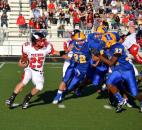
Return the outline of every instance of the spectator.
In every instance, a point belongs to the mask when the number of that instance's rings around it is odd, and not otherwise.
[[[26,22],[24,16],[22,14],[18,14],[20,15],[18,16],[16,24],[19,25],[19,32],[22,33],[20,34],[25,33],[26,26]]]
[[[65,22],[68,24],[66,25],[71,24],[70,21],[70,16],[69,11],[66,11],[65,14]]]
[[[63,9],[59,14],[60,25],[61,24],[65,24],[65,12],[64,14]]]
[[[41,0],[41,4],[42,12],[43,14],[46,10],[47,12],[47,4],[46,0]]]
[[[125,3],[124,6],[124,12],[125,14],[129,14],[129,13],[131,9],[131,8],[128,3]]]
[[[87,18],[87,30],[91,30],[93,26],[93,21],[94,21],[93,17],[93,13],[88,13]]]
[[[5,1],[4,0],[3,7],[3,12],[5,13],[9,11],[10,11],[10,7],[8,3]]]
[[[123,15],[122,18],[122,24],[123,26],[127,26],[129,21],[129,16],[127,15]]]
[[[50,1],[50,4],[49,2],[48,7],[49,11],[55,12],[55,6],[53,2],[54,1]]]
[[[33,14],[35,19],[37,19],[41,16],[40,12],[41,11],[37,8],[33,10]]]
[[[35,23],[34,17],[33,19],[32,17],[29,21],[29,27],[30,29],[34,29]]]
[[[37,1],[36,0],[32,0],[31,3],[31,9],[32,11],[37,8]]]
[[[75,10],[73,13],[73,27],[75,30],[75,26],[78,25],[80,29],[81,26],[81,22],[80,24],[81,21],[80,18],[80,14],[79,10]]]
[[[7,19],[8,21],[7,14],[5,13],[3,13],[1,17],[1,27],[5,28],[9,27],[8,26]]]
[[[50,24],[53,23],[53,18],[54,14],[52,10],[49,10],[48,14],[48,18],[50,22]]]
[[[65,26],[63,24],[59,26],[57,31],[57,35],[59,38],[61,34],[62,39],[65,31]]]

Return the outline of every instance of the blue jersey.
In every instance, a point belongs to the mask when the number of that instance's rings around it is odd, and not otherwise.
[[[90,51],[88,46],[88,42],[85,42],[83,46],[79,47],[77,47],[78,45],[76,46],[72,49],[73,53],[73,57],[72,58],[74,62],[75,60],[76,66],[74,67],[81,71],[86,73],[88,69],[90,62],[91,56]]]
[[[89,35],[88,33],[87,40],[89,43],[91,39],[92,40],[100,40],[101,38],[101,34],[99,38],[98,35],[96,38],[97,33],[90,33]]]
[[[87,76],[91,81],[94,86],[97,86],[103,82],[106,74],[108,71],[108,67],[105,63],[101,62],[99,62],[99,63],[96,67],[92,67],[92,63],[93,64],[97,63],[91,59],[90,63],[90,67],[88,71]],[[100,53],[100,51],[104,48],[105,44],[99,39],[97,38],[95,39],[96,38],[89,40],[88,45],[90,49],[91,51],[92,49],[92,54],[97,55],[94,53]]]
[[[109,53],[111,56],[116,55],[118,58],[117,62],[114,66],[113,69],[116,70],[123,70],[121,71],[125,70],[123,71],[128,70],[134,69],[133,68],[133,66],[129,63],[128,58],[126,54],[124,46],[120,43],[117,43],[112,46],[111,47],[109,51]]]

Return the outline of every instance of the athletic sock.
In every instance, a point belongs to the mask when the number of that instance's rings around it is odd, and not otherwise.
[[[24,99],[24,102],[29,102],[33,95],[30,93],[26,95]]]
[[[118,102],[122,102],[123,100],[123,98],[119,92],[115,93],[114,95],[118,101]]]
[[[14,101],[17,95],[15,92],[13,92],[9,99],[9,100]]]

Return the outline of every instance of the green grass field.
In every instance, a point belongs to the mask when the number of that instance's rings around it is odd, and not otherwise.
[[[56,93],[56,91],[61,80],[62,74],[62,64],[47,64],[45,67],[45,83],[43,91],[38,95],[32,98],[31,103],[32,101],[31,107],[23,111],[20,106],[11,110],[5,105],[5,101],[12,93],[15,86],[19,81],[21,77],[23,71],[24,70],[18,67],[17,63],[5,63],[3,67],[0,68],[0,130],[138,130],[142,129],[142,113],[139,113],[137,108],[129,108],[125,107],[126,110],[121,113],[115,113],[115,108],[109,109],[104,108],[104,105],[107,105],[107,99],[96,99],[97,95],[92,87],[89,87],[84,90],[87,90],[83,92],[83,96],[77,98],[71,94],[67,96],[67,98],[60,105],[52,105],[52,101]],[[32,87],[32,85],[30,82],[21,93],[17,97],[15,101],[17,103],[21,103],[25,95],[29,92]],[[142,71],[142,66],[138,68]],[[64,108],[61,107],[64,106]]]

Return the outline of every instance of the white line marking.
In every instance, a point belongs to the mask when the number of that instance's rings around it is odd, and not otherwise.
[[[113,108],[109,105],[104,105],[104,108],[107,109],[111,110]]]
[[[67,107],[63,104],[59,104],[58,107],[58,108],[62,108],[63,109]]]
[[[2,69],[2,68],[5,64],[5,62],[4,62],[0,65],[0,69]]]

